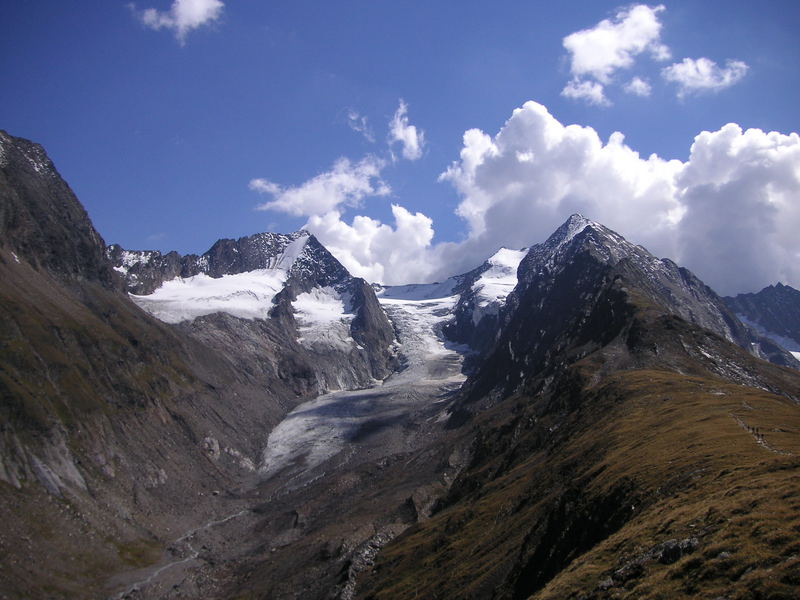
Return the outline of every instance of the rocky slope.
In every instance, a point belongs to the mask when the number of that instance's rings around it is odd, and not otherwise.
[[[748,333],[713,292],[686,271],[656,258],[599,225],[574,215],[548,241],[532,248],[519,267],[519,284],[501,313],[501,331],[493,348],[453,402],[450,425],[470,459],[431,519],[402,534],[382,551],[373,569],[359,584],[359,598],[659,598],[693,596],[736,598],[792,598],[800,571],[793,534],[800,526],[798,459],[800,377],[795,370],[772,365],[750,354]]]
[[[800,291],[788,286],[779,283],[773,286],[769,286],[756,293],[739,294],[735,297],[729,297],[723,298],[730,309],[738,318],[755,330],[756,333],[791,352],[796,358],[800,356]]]

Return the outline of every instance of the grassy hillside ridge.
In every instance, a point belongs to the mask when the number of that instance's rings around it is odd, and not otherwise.
[[[715,378],[684,376],[666,371],[641,369],[619,373],[585,392],[582,404],[567,420],[533,415],[527,398],[511,398],[484,417],[481,427],[491,427],[479,439],[470,473],[456,486],[448,507],[389,547],[381,555],[372,580],[363,582],[363,598],[546,598],[591,597],[670,598],[702,591],[731,598],[768,597],[793,598],[792,576],[800,575],[797,557],[800,516],[800,409],[786,399],[760,390],[729,384]],[[645,556],[660,544],[691,539],[691,550],[668,565]]]
[[[614,315],[630,315],[625,321],[616,320],[615,337],[588,346],[583,340],[587,329],[564,341],[578,350],[560,357],[567,364],[538,372],[531,365],[523,390],[474,414],[463,427],[465,439],[472,439],[472,462],[455,482],[437,514],[385,547],[372,572],[359,583],[359,597],[374,599],[433,598],[598,598],[647,598],[704,597],[788,599],[796,597],[800,524],[800,376],[796,371],[761,361],[717,335],[667,312],[638,289],[623,287],[624,282],[608,282],[605,297],[583,320],[590,328]],[[552,353],[544,364],[553,365]]]

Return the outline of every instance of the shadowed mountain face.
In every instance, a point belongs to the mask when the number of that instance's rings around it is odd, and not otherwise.
[[[0,512],[0,595],[30,598],[520,598],[795,598],[800,575],[796,535],[800,528],[800,375],[792,356],[763,333],[792,337],[793,290],[782,286],[724,302],[689,271],[652,255],[599,224],[574,214],[546,241],[524,250],[501,250],[473,271],[438,284],[380,287],[352,277],[314,237],[303,231],[219,241],[200,257],[107,247],[40,146],[0,132]],[[470,378],[458,373],[466,352]]]
[[[792,597],[799,572],[792,534],[800,525],[798,462],[800,423],[800,378],[795,370],[772,365],[751,355],[748,333],[714,293],[687,271],[657,259],[603,227],[574,215],[546,243],[533,247],[519,266],[519,283],[502,312],[498,341],[453,402],[450,424],[470,459],[431,519],[410,529],[383,550],[370,574],[361,579],[360,598],[660,598],[702,595],[727,598]]]
[[[740,294],[735,297],[726,297],[725,301],[732,312],[736,313],[738,317],[766,338],[792,352],[796,357],[800,355],[800,291],[788,286],[779,283],[773,286],[769,286],[757,293]]]

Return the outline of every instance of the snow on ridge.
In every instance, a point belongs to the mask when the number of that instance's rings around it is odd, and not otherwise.
[[[144,310],[166,323],[177,323],[213,313],[222,312],[244,319],[267,318],[274,297],[283,287],[287,274],[285,270],[263,269],[249,272],[213,278],[203,273],[187,278],[177,278],[166,282],[150,295],[142,296],[130,294],[131,299]]]
[[[333,348],[346,351],[350,350],[355,344],[350,332],[350,326],[355,316],[349,309],[351,302],[347,294],[341,294],[331,287],[313,288],[310,292],[299,294],[293,303],[300,336],[298,340],[302,345],[313,349],[318,347]]]
[[[454,289],[459,283],[456,277],[451,277],[443,281],[425,284],[412,284],[389,286],[381,286],[376,289],[376,295],[381,303],[384,300],[399,300],[416,301],[440,299],[450,297],[454,295]]]
[[[276,294],[282,290],[294,263],[303,253],[309,238],[308,232],[299,232],[306,235],[284,236],[288,242],[281,252],[270,258],[266,268],[214,278],[203,272],[188,278],[176,278],[165,282],[150,295],[129,295],[139,306],[157,318],[168,323],[176,323],[219,312],[223,312],[243,319],[267,318]],[[114,267],[122,273],[139,262],[148,262],[158,253],[154,251],[123,251],[122,256],[122,267]],[[204,255],[198,259],[198,265],[202,272],[208,268],[208,258]]]
[[[570,216],[570,217],[566,223],[567,229],[563,238],[558,244],[558,247],[565,245],[585,229],[589,225],[597,226],[597,224],[577,213]]]
[[[310,236],[306,231],[300,231],[297,237],[290,235],[285,236],[290,240],[280,253],[270,259],[268,263],[268,268],[275,269],[282,269],[288,271],[299,257],[302,255]]]
[[[527,249],[517,250],[502,248],[487,261],[490,266],[475,283],[472,289],[477,293],[478,307],[484,309],[492,305],[502,304],[517,284],[517,270],[520,263],[527,253]]]
[[[760,323],[748,319],[747,316],[741,313],[737,313],[736,316],[741,322],[754,330],[759,334],[768,338],[789,352],[800,361],[800,342],[791,338],[783,336],[774,332],[769,331],[763,327]]]

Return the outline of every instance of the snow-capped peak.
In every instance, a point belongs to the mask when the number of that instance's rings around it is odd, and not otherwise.
[[[208,274],[209,268],[208,253],[197,260],[197,266],[201,272],[189,277],[179,277],[166,281],[150,295],[131,295],[132,299],[145,310],[161,320],[170,323],[192,320],[200,316],[221,312],[245,319],[266,318],[272,306],[275,295],[282,290],[296,262],[304,255],[310,236],[309,232],[302,231],[291,234],[260,234],[250,239],[253,244],[263,246],[264,255],[261,259],[264,268],[235,273],[226,273],[219,277],[213,277]],[[135,258],[132,252],[123,256],[123,265],[130,267]],[[139,257],[146,258],[146,253],[135,253]],[[235,246],[232,251],[239,252]]]
[[[527,252],[526,248],[519,250],[513,250],[506,248],[502,248],[487,260],[489,268],[483,271],[480,277],[472,286],[477,295],[478,306],[483,308],[495,303],[503,303],[505,299],[517,284],[517,268]]]

